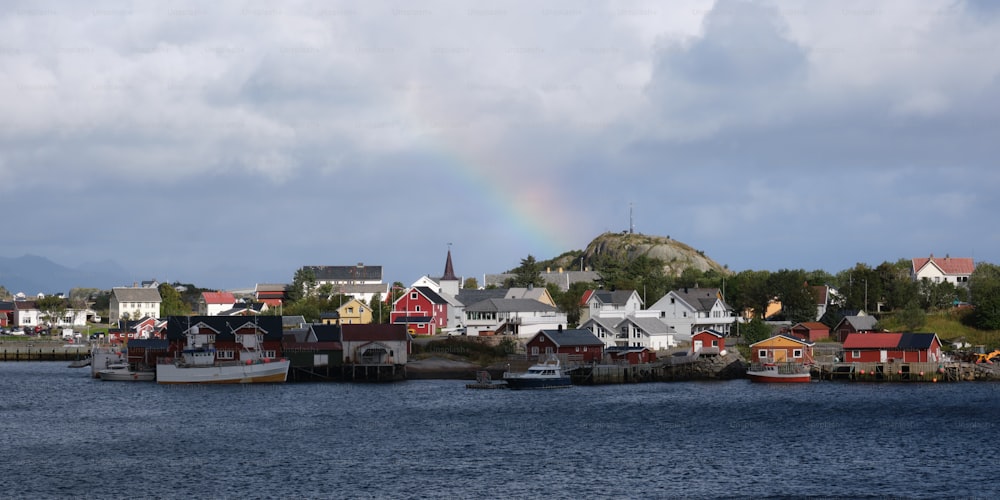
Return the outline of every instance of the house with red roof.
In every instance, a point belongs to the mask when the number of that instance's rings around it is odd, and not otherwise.
[[[940,339],[933,333],[854,333],[847,336],[843,344],[845,362],[935,362],[941,360],[942,356]]]
[[[280,308],[286,296],[285,285],[281,284],[257,284],[255,288],[255,297],[256,301],[266,304],[271,308]]]
[[[830,334],[830,328],[821,322],[804,322],[792,326],[789,330],[789,335],[811,342],[816,342],[816,341],[828,338]]]
[[[233,308],[236,302],[235,296],[229,292],[206,292],[201,293],[198,303],[198,315],[216,316],[223,312]]]
[[[969,258],[952,258],[948,254],[943,258],[935,258],[933,254],[926,258],[912,258],[911,278],[915,281],[927,279],[934,283],[949,282],[958,285],[967,286],[970,277],[975,267],[973,259]]]

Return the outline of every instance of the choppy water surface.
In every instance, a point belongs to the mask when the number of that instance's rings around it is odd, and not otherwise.
[[[7,498],[81,497],[94,498],[400,498],[433,497],[459,498],[754,497],[918,497],[993,496],[1000,455],[995,439],[1000,411],[1000,385],[993,383],[927,384],[876,384],[823,382],[795,385],[757,385],[744,381],[597,386],[550,391],[481,391],[464,389],[465,382],[425,380],[391,384],[293,384],[258,386],[160,386],[153,383],[103,382],[88,378],[89,370],[68,369],[63,363],[0,363],[0,496]]]

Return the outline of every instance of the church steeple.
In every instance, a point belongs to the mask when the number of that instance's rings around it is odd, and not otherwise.
[[[444,273],[441,279],[443,281],[459,281],[458,277],[456,276],[454,272],[451,253],[449,248],[446,261]]]

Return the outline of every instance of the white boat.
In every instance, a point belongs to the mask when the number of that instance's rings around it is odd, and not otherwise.
[[[809,367],[805,365],[797,363],[780,363],[767,362],[753,364],[747,372],[747,376],[754,382],[783,383],[807,383],[811,381],[811,376]]]
[[[123,363],[127,363],[127,355],[126,351],[117,347],[99,346],[95,346],[91,352],[91,374],[92,378],[100,378],[99,372],[109,368],[113,365]]]
[[[540,389],[563,388],[571,386],[571,377],[564,373],[558,358],[551,357],[533,365],[525,372],[521,373],[505,372],[503,378],[510,389]]]
[[[131,370],[128,364],[122,363],[117,363],[104,370],[98,370],[98,377],[104,381],[154,381],[156,373],[152,371],[135,371]]]
[[[262,355],[262,336],[256,329],[233,332],[238,347],[238,360],[220,360],[214,342],[215,336],[214,332],[200,334],[198,327],[193,327],[186,334],[186,345],[178,358],[159,362],[156,367],[156,381],[161,384],[217,384],[285,382],[291,362],[286,359],[272,359]]]

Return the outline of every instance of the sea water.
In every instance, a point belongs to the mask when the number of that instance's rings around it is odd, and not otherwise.
[[[575,387],[543,391],[471,390],[458,380],[424,380],[382,384],[312,383],[236,386],[161,386],[154,383],[104,382],[89,378],[89,370],[69,369],[65,363],[0,363],[0,498],[539,498],[902,497],[925,498],[994,496],[1000,451],[995,439],[1000,411],[1000,384],[987,382],[943,383],[866,383],[754,384],[744,380]]]

